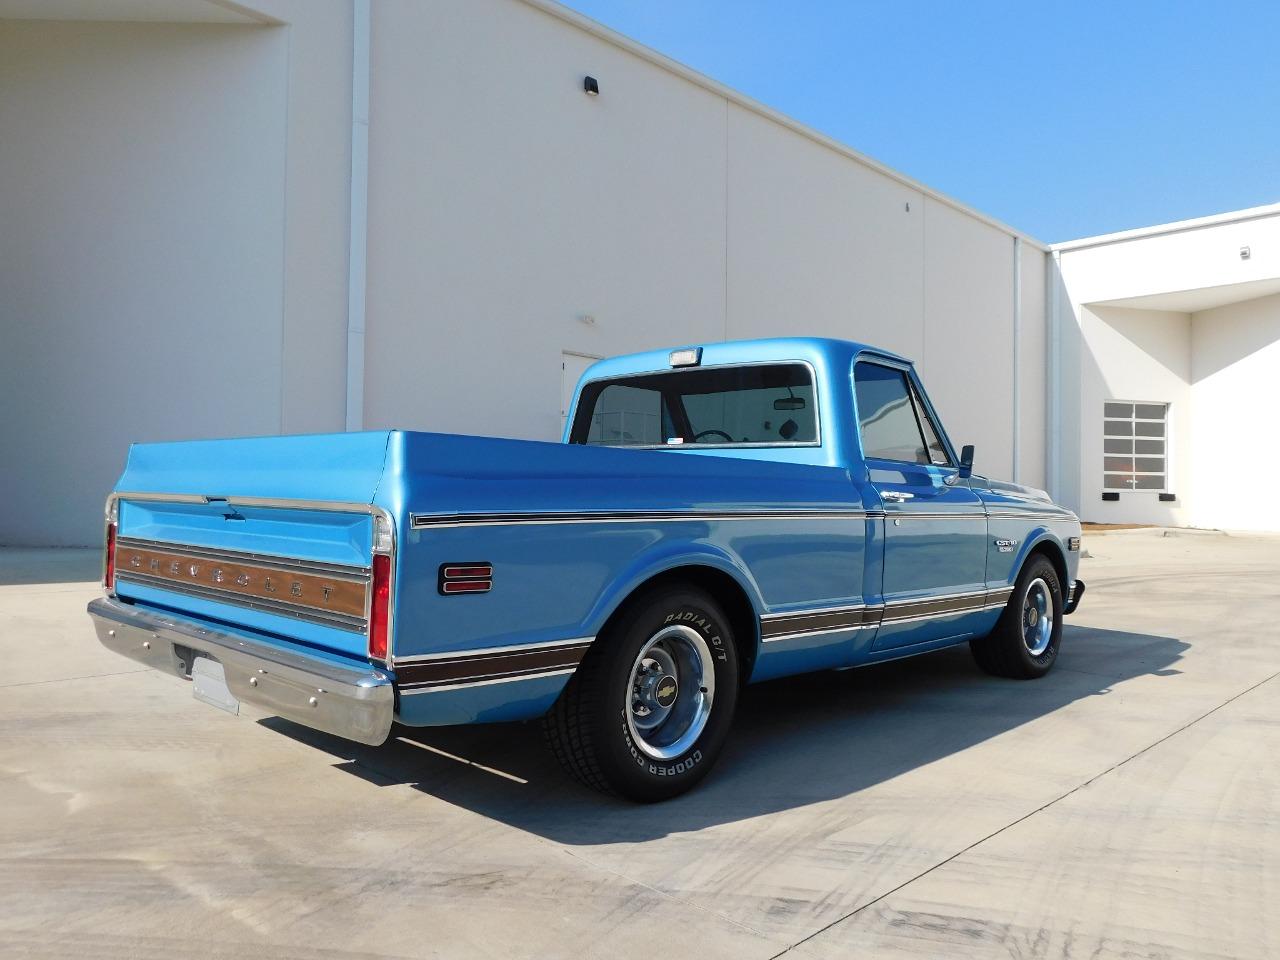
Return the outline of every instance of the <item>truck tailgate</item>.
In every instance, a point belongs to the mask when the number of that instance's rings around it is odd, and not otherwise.
[[[386,463],[387,432],[134,445],[117,489],[116,594],[123,599],[281,637],[348,656],[365,656],[374,517],[371,510]]]

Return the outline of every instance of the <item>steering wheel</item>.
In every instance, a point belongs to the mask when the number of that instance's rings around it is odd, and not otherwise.
[[[698,433],[694,436],[692,442],[697,443],[704,437],[711,435],[718,435],[723,438],[725,442],[734,442],[732,437],[724,431],[716,429],[709,429]]]

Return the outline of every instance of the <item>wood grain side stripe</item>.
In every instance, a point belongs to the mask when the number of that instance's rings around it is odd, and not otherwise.
[[[461,653],[454,657],[396,666],[396,685],[405,690],[439,686],[490,681],[498,678],[531,675],[577,667],[590,645],[590,641],[575,645],[549,646],[533,646],[523,649],[476,655]]]
[[[760,619],[761,641],[768,642],[783,638],[797,638],[809,635],[859,629],[894,623],[972,612],[1003,605],[1013,593],[1013,586],[939,598],[893,602],[887,605],[871,605],[861,608],[847,608],[826,611],[822,610],[784,615],[767,615]]]
[[[761,622],[761,637],[766,641],[780,636],[799,635],[813,633],[832,632],[844,629],[856,629],[879,620],[879,609],[865,609],[804,613],[765,618]]]

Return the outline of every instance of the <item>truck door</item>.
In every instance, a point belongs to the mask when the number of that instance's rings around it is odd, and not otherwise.
[[[882,598],[885,609],[873,648],[878,650],[967,636],[985,607],[986,519],[983,504],[959,473],[954,455],[937,426],[909,367],[880,359],[857,361],[854,371],[855,396],[861,444],[871,486],[879,496],[885,516]]]

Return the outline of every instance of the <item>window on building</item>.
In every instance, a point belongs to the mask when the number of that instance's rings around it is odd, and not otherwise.
[[[1168,472],[1168,405],[1163,403],[1117,401],[1105,401],[1104,409],[1103,453],[1104,491],[1166,491]]]

